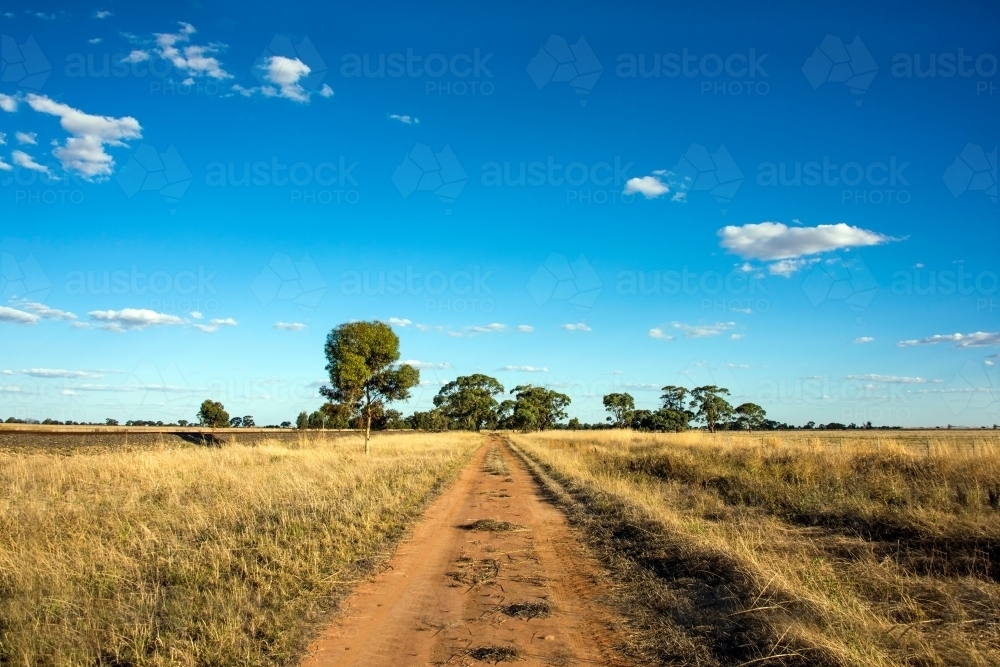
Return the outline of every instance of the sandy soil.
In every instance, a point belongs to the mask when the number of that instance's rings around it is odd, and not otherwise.
[[[362,585],[344,602],[341,614],[310,648],[302,667],[472,665],[517,659],[521,665],[628,665],[612,648],[621,641],[613,612],[599,601],[605,593],[598,565],[587,556],[562,514],[542,497],[539,486],[498,437],[491,437],[459,479],[429,508],[409,539],[401,544],[388,569]],[[475,524],[483,519],[512,524]]]

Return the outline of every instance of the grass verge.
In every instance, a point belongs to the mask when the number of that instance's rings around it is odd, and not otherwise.
[[[923,448],[895,448],[884,442],[873,453],[842,446],[825,450],[795,443],[723,442],[696,433],[677,437],[634,434],[548,434],[512,437],[537,476],[560,501],[614,575],[618,594],[633,629],[631,652],[648,664],[1000,665],[1000,589],[985,567],[943,571],[913,568],[908,558],[887,557],[864,530],[851,531],[851,507],[864,510],[865,525],[893,519],[897,524],[958,540],[964,525],[979,540],[989,537],[993,519],[987,489],[994,463],[982,446],[953,453],[942,447],[933,449],[929,464]],[[834,528],[802,525],[768,498],[796,499],[804,484],[815,491],[814,502],[846,520]],[[976,508],[925,487],[953,484],[950,470],[962,470],[964,484],[985,489]],[[895,484],[895,492],[909,500],[908,505],[879,507],[878,486]],[[872,465],[856,456],[880,461],[881,477],[865,481],[856,471]],[[718,484],[704,481],[730,479],[728,490],[743,483],[757,494],[728,494]]]
[[[356,439],[297,444],[267,443],[254,447],[192,448],[63,455],[33,452],[0,455],[0,665],[199,665],[234,666],[290,664],[300,655],[312,633],[330,616],[340,598],[381,560],[430,499],[456,474],[482,439],[474,434],[392,436],[373,440],[372,455],[365,457]]]

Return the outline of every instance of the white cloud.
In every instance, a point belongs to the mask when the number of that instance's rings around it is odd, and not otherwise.
[[[867,374],[865,375],[849,375],[845,377],[850,380],[873,382],[887,384],[922,384],[931,383],[938,384],[944,382],[940,380],[929,380],[918,377],[912,377],[889,375]]]
[[[46,96],[29,94],[26,101],[35,111],[60,117],[61,126],[72,135],[63,146],[57,146],[52,155],[60,160],[64,169],[76,172],[88,180],[99,180],[107,177],[113,172],[114,160],[103,148],[107,146],[125,147],[124,139],[142,139],[142,129],[138,121],[131,117],[115,118],[88,114],[62,103],[55,102]]]
[[[674,322],[670,325],[676,329],[683,331],[686,338],[698,338],[718,335],[736,326],[735,322],[720,322],[709,325],[690,325],[678,322]]]
[[[651,338],[663,340],[674,340],[674,337],[670,335],[665,333],[661,328],[657,327],[649,330],[648,334]]]
[[[467,330],[473,333],[489,333],[506,331],[509,327],[507,325],[499,323],[491,323],[487,325],[467,327]]]
[[[13,166],[5,162],[1,156],[0,159],[0,171],[11,171],[13,170]]]
[[[681,203],[686,202],[687,198],[687,193],[682,191],[678,191],[671,197],[671,201]]]
[[[783,259],[768,266],[770,275],[777,275],[785,277],[789,277],[803,268],[814,264],[818,262],[820,258],[803,258],[799,259]]]
[[[560,325],[560,329],[561,328],[568,331],[578,331],[591,332],[592,330],[589,326],[582,322],[577,324],[569,323]]]
[[[16,150],[12,152],[12,157],[14,164],[28,170],[41,172],[53,177],[51,170],[47,167],[36,162],[33,157],[21,151]]]
[[[18,97],[7,95],[0,93],[0,110],[11,113],[16,112],[19,100]]]
[[[881,234],[842,223],[816,226],[790,228],[783,223],[763,222],[738,226],[727,226],[718,231],[721,247],[745,259],[776,260],[791,259],[840,249],[878,245],[896,240]]]
[[[296,332],[306,329],[307,325],[300,323],[287,323],[278,321],[280,322],[275,323],[274,328],[278,330],[288,331],[292,332]]]
[[[0,132],[0,145],[6,145],[6,134],[2,132]]]
[[[74,390],[70,389],[63,389],[60,393],[61,395],[66,396],[76,396],[78,395]]]
[[[898,346],[902,347],[922,345],[931,345],[946,342],[955,342],[957,348],[980,347],[984,347],[1000,345],[1000,333],[977,332],[966,334],[959,333],[943,335],[935,335],[919,340],[915,339],[911,340],[899,341]]]
[[[202,313],[201,313],[197,311],[193,311],[188,314],[192,317],[192,318],[197,320],[201,320],[203,317]]]
[[[519,366],[508,365],[498,369],[498,371],[515,372],[540,373],[544,373],[548,372],[547,367]]]
[[[146,309],[139,309],[128,308],[118,311],[111,310],[103,311],[93,311],[89,313],[91,319],[104,323],[101,328],[111,331],[120,332],[127,330],[141,330],[150,326],[169,326],[186,324],[185,320],[177,316],[159,313]]]
[[[404,124],[419,124],[419,119],[408,115],[393,114],[389,114],[389,118],[400,122]]]
[[[853,342],[856,344],[864,344],[872,342],[875,340],[873,337],[865,336],[856,338]]]
[[[642,177],[635,177],[628,180],[625,185],[624,194],[633,194],[640,193],[647,199],[654,199],[670,192],[670,187],[655,176],[644,176]]]
[[[748,364],[744,364],[726,363],[725,366],[732,369],[749,369],[752,367]]]
[[[237,322],[231,318],[227,318],[223,319],[214,319],[210,320],[209,324],[192,324],[192,327],[204,333],[212,333],[217,332],[220,326],[238,326]]]
[[[310,74],[311,70],[307,65],[297,58],[289,58],[282,56],[273,56],[267,59],[265,78],[270,82],[278,87],[278,96],[298,102],[307,102],[310,94],[298,83],[300,79]]]
[[[148,61],[151,57],[151,55],[147,51],[136,49],[131,51],[128,55],[121,59],[121,62],[132,64]]]
[[[114,14],[110,11],[104,10],[99,10],[94,13],[94,18],[99,19],[105,19],[110,17]]]
[[[0,306],[0,322],[32,325],[38,322],[40,318],[37,315],[8,307]]]
[[[734,333],[730,335],[730,340],[739,340],[743,338],[745,334],[739,333]]]
[[[308,102],[312,93],[303,87],[300,81],[311,73],[310,67],[297,58],[290,58],[283,56],[271,56],[263,60],[260,66],[263,77],[270,85],[248,88],[238,84],[232,85],[232,90],[245,97],[250,97],[258,93],[268,97],[279,97],[302,103]],[[333,90],[328,84],[323,84],[317,93],[322,97],[327,98],[334,96]]]
[[[11,393],[16,393],[20,392],[20,387],[16,386],[0,385],[0,392]]]
[[[98,37],[94,38],[88,39],[88,43],[93,44],[98,44],[102,42],[102,38]]]
[[[161,57],[171,61],[178,70],[192,77],[206,76],[218,80],[232,78],[232,75],[225,71],[220,61],[211,55],[219,52],[219,46],[212,44],[205,46],[189,44],[178,49],[178,44],[187,44],[190,40],[190,36],[197,32],[193,25],[183,22],[179,22],[181,29],[176,33],[156,33],[157,52]]]
[[[37,378],[100,378],[104,377],[103,375],[82,371],[74,371],[58,369],[34,368],[36,369],[22,370],[22,374]]]
[[[37,134],[33,132],[27,133],[19,131],[15,133],[15,138],[18,143],[22,145],[37,145]]]
[[[404,328],[412,324],[411,320],[404,318],[398,318],[392,317],[387,320],[388,325]]]
[[[523,333],[530,333],[534,331],[534,327],[531,325],[517,325],[516,330]]]
[[[77,316],[70,312],[57,309],[51,308],[41,303],[19,300],[14,302],[15,305],[38,316],[43,319],[67,320],[68,321],[76,320]]]
[[[416,360],[407,360],[402,362],[402,364],[411,366],[418,369],[425,369],[442,370],[451,368],[451,364],[447,362],[440,363],[428,362]]]
[[[448,327],[441,325],[429,325],[418,323],[415,326],[416,329],[420,331],[429,331],[444,332]]]

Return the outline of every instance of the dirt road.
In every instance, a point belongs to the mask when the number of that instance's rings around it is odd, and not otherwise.
[[[614,627],[615,615],[597,600],[604,592],[597,565],[587,557],[559,511],[543,499],[538,485],[499,437],[491,437],[457,481],[430,507],[410,538],[401,545],[386,571],[360,586],[345,603],[342,614],[311,647],[302,667],[471,665],[516,659],[522,665],[594,665],[623,666],[627,664],[611,648],[621,640]]]

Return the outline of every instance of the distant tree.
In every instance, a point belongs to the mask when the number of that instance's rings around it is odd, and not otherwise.
[[[691,420],[695,418],[695,413],[691,412],[685,404],[689,391],[683,387],[672,385],[667,385],[662,388],[661,400],[658,421],[664,425],[664,430],[677,432],[687,430]]]
[[[427,411],[415,411],[413,414],[406,418],[405,423],[411,428],[415,430],[430,431],[436,432],[448,430],[449,426],[449,419],[438,409]]]
[[[344,403],[335,403],[329,401],[320,407],[320,412],[327,417],[326,424],[326,428],[331,429],[347,429],[352,427],[351,420],[357,416],[357,406]]]
[[[309,428],[309,414],[304,411],[300,412],[296,420],[296,428],[300,430],[305,430]]]
[[[691,390],[691,400],[690,405],[695,411],[694,418],[706,425],[709,431],[714,433],[720,425],[726,425],[732,416],[733,408],[722,396],[729,395],[730,390],[712,385],[706,385]]]
[[[608,418],[613,421],[614,426],[618,428],[627,428],[631,423],[633,413],[635,409],[634,399],[629,393],[611,393],[603,397],[603,404],[605,408],[612,415]]]
[[[178,426],[185,427],[189,425],[188,421],[184,419],[180,419],[179,421],[178,419]]]
[[[197,416],[198,416],[200,426],[207,426],[213,428],[224,428],[229,425],[229,416],[221,402],[206,400],[202,404]]]
[[[582,425],[579,419],[574,417],[568,421],[567,428],[570,430],[578,430],[587,426],[588,425]]]
[[[764,427],[766,420],[766,411],[759,405],[752,403],[743,403],[735,408],[735,424],[738,429],[750,431],[760,430]]]
[[[524,431],[545,430],[553,427],[557,421],[566,417],[565,408],[570,404],[571,400],[567,395],[540,387],[536,387],[532,385],[522,385],[514,388],[511,393],[516,395],[512,406],[506,401],[500,406],[505,417],[505,427]]]
[[[495,378],[482,374],[474,374],[469,376],[460,376],[455,380],[444,385],[433,400],[435,406],[448,418],[464,429],[479,431],[485,426],[496,423],[498,403],[493,396],[504,393],[504,386]]]
[[[253,417],[249,415],[243,417],[242,424],[243,428],[255,428],[255,422]]]
[[[325,351],[328,362],[327,368],[332,387],[322,387],[319,393],[332,401],[354,405],[358,404],[364,419],[365,451],[369,452],[372,420],[378,407],[384,408],[385,403],[408,399],[410,389],[419,383],[419,370],[405,364],[397,365],[399,357],[399,339],[389,325],[378,321],[344,323],[333,329],[327,336]]]
[[[280,423],[280,428],[287,429],[287,428],[291,428],[292,424],[290,421],[284,421]]]
[[[234,417],[229,420],[229,426],[232,428],[240,428],[243,424],[243,419],[240,417]]]
[[[118,426],[119,424],[118,420],[113,419],[108,417],[105,421],[105,425],[110,426]]]

